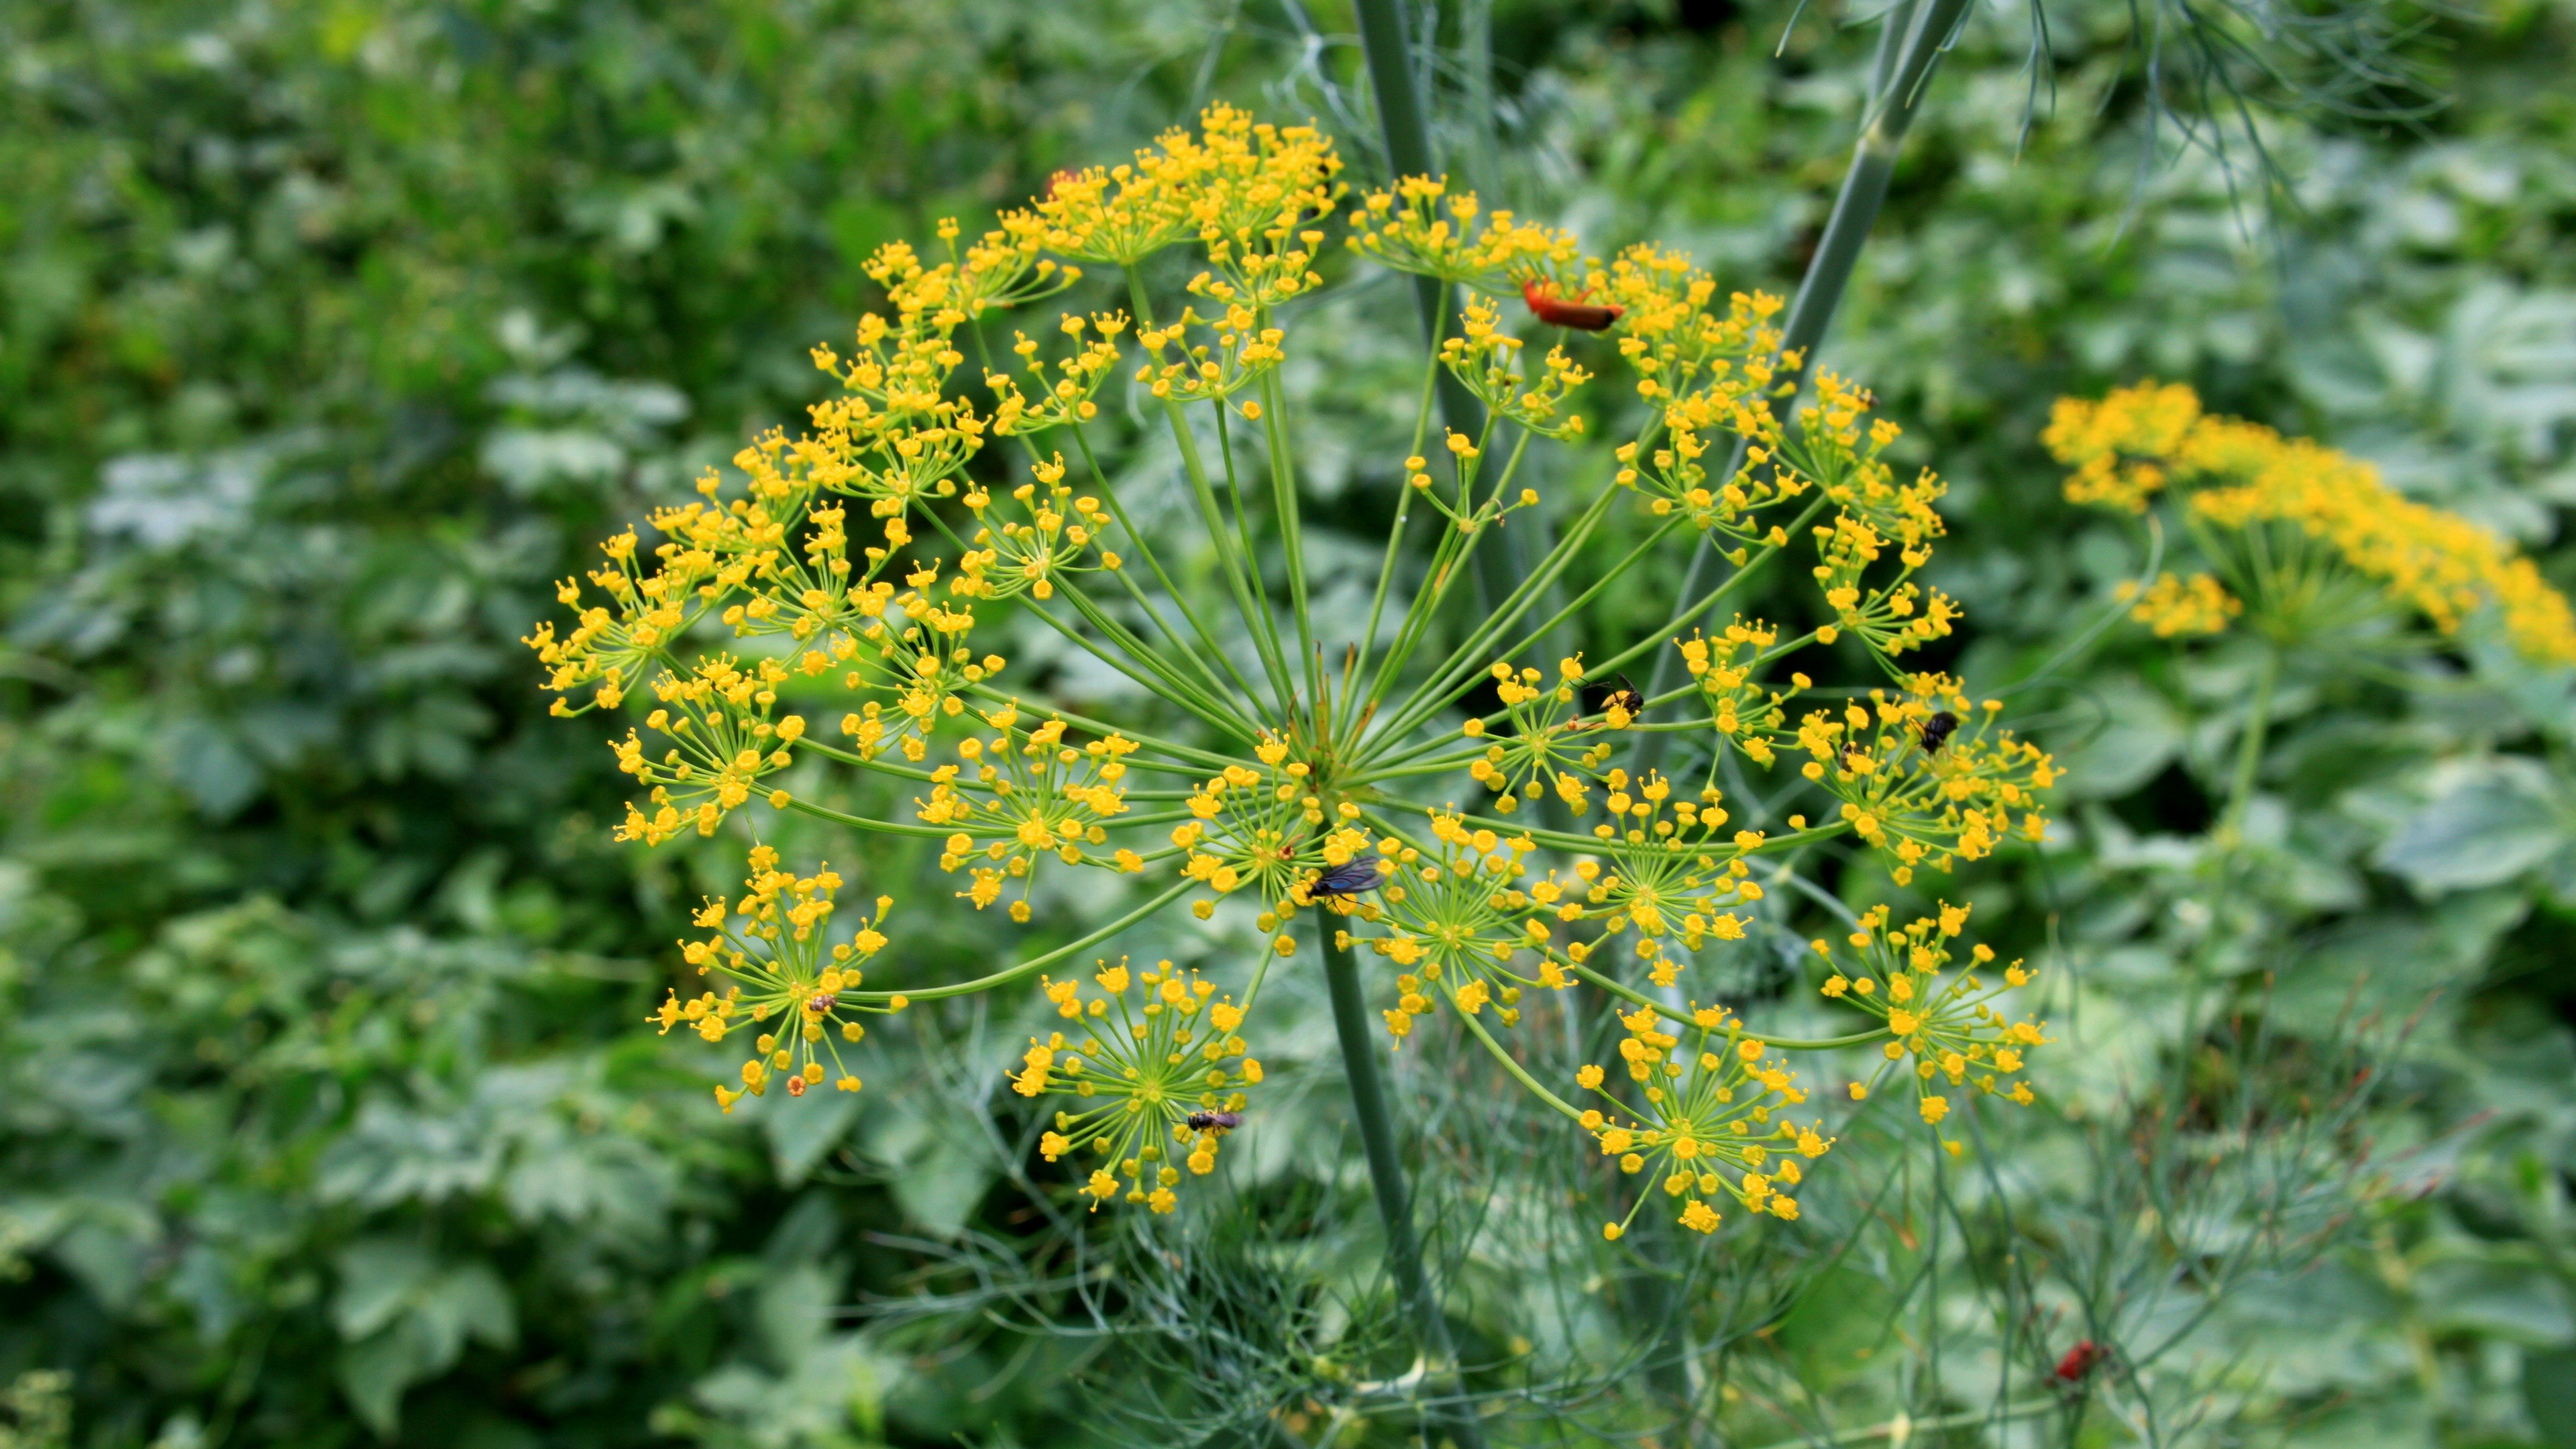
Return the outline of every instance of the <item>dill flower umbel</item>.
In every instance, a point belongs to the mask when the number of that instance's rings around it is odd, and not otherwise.
[[[2150,587],[2140,592],[2132,581],[2124,581],[2117,591],[2119,599],[2136,599],[2129,617],[2148,626],[2160,638],[2215,634],[2225,630],[2230,620],[2244,612],[2242,602],[2227,592],[2214,576],[2203,572],[2185,580],[2167,570]]]
[[[1073,1045],[1062,1031],[1031,1042],[1011,1087],[1023,1097],[1068,1091],[1091,1107],[1057,1112],[1039,1147],[1049,1162],[1086,1150],[1101,1159],[1082,1189],[1096,1206],[1120,1194],[1120,1177],[1126,1178],[1125,1199],[1164,1214],[1175,1210],[1182,1169],[1201,1177],[1213,1171],[1219,1142],[1249,1102],[1242,1088],[1260,1083],[1264,1070],[1237,1033],[1244,1011],[1194,972],[1180,972],[1167,960],[1134,974],[1123,959],[1093,977],[1103,994],[1084,1000],[1078,981],[1041,978],[1043,991],[1062,1018],[1082,1024],[1085,1035]],[[1130,1004],[1131,984],[1140,998]]]
[[[1626,1175],[1642,1174],[1678,1205],[1676,1222],[1703,1235],[1715,1231],[1724,1215],[1707,1200],[1730,1197],[1753,1213],[1794,1221],[1799,1205],[1789,1191],[1803,1181],[1803,1163],[1823,1156],[1834,1144],[1812,1123],[1802,1128],[1782,1111],[1807,1100],[1785,1063],[1722,1008],[1692,1008],[1685,1020],[1669,1021],[1649,1006],[1620,1016],[1628,1036],[1619,1044],[1627,1075],[1636,1085],[1635,1104],[1620,1101],[1599,1065],[1585,1065],[1577,1074],[1577,1085],[1606,1104],[1582,1113],[1581,1125]],[[1640,1192],[1624,1219],[1604,1224],[1605,1238],[1619,1238],[1653,1194]]]
[[[864,267],[885,301],[812,359],[833,388],[799,431],[768,431],[558,590],[571,619],[530,633],[560,715],[638,709],[610,746],[639,793],[617,835],[650,847],[791,812],[857,832],[933,842],[944,895],[1039,928],[1038,878],[1085,871],[1122,914],[1082,936],[965,980],[861,984],[892,902],[835,929],[831,870],[798,877],[757,846],[744,898],[709,903],[683,959],[716,982],[657,1018],[754,1049],[720,1099],[858,1080],[840,1055],[868,1013],[1035,982],[1063,1025],[1030,1042],[1010,1086],[1060,1106],[1040,1150],[1069,1168],[1068,1193],[1167,1213],[1216,1162],[1262,1074],[1245,1035],[1267,969],[1320,946],[1341,1031],[1487,1055],[1570,1130],[1665,1188],[1684,1226],[1710,1232],[1726,1206],[1793,1218],[1800,1175],[1833,1139],[1780,1115],[1805,1099],[1787,1062],[1800,1050],[1714,1008],[1677,1012],[1701,959],[1747,939],[1773,856],[1838,840],[1906,882],[2045,837],[2055,764],[1959,680],[1900,663],[1951,634],[1960,608],[1922,579],[1942,532],[1939,475],[1888,461],[1900,431],[1856,381],[1822,374],[1799,404],[1771,295],[1726,291],[1681,253],[1648,244],[1593,258],[1568,233],[1485,206],[1439,177],[1408,177],[1353,198],[1331,137],[1219,105],[1122,165],[1074,171],[979,233],[946,221],[930,248],[888,243]],[[1421,365],[1414,431],[1364,617],[1313,608],[1300,479],[1303,418],[1282,379],[1306,298],[1375,266],[1466,289]],[[1871,1012],[1862,1035],[1959,1082],[2010,1079],[2027,1045],[1966,995],[1912,966],[1836,978],[1869,1003],[1915,992],[1935,1007]],[[1045,975],[1165,910],[1210,917],[1232,902],[1268,940],[1239,982],[1103,963],[1086,984]],[[1567,1103],[1522,1062],[1554,1039],[1527,1023],[1577,980],[1624,1003],[1626,1080],[1581,1072],[1602,1106]],[[1707,547],[1725,575],[1630,636],[1550,642],[1650,558]],[[1138,689],[1093,713],[1011,674],[987,626],[1004,609]],[[1637,407],[1601,470],[1524,468],[1532,450],[1593,437],[1594,366],[1619,369]],[[1792,553],[1814,587],[1762,619],[1717,612],[1726,597]],[[1147,508],[1104,458],[1142,422],[1179,504]],[[1006,318],[1072,285],[1085,265],[1123,273],[1124,307]],[[1745,771],[1791,810],[1788,830],[1746,829],[1727,793]],[[1867,659],[1860,688],[1818,682],[1786,662],[1825,645]],[[1506,528],[1551,535],[1523,569],[1479,568]],[[1652,699],[1630,682],[1669,657],[1688,678]],[[1434,421],[1444,373],[1484,414]]]
[[[1848,954],[1821,938],[1810,944],[1832,969],[1821,994],[1883,1022],[1888,1035],[1882,1053],[1891,1065],[1910,1056],[1921,1091],[1919,1102],[1924,1121],[1937,1124],[1949,1113],[1949,1103],[1937,1090],[1939,1080],[1992,1096],[1998,1092],[2025,1106],[2035,1099],[2026,1081],[2004,1082],[2025,1070],[2025,1052],[2048,1042],[2043,1022],[2009,1020],[1991,1004],[2005,991],[2026,985],[2036,976],[2017,961],[2002,969],[2002,985],[1992,985],[1972,969],[1944,983],[1941,975],[1953,960],[1950,944],[1964,927],[1970,908],[1943,904],[1936,913],[1891,930],[1885,905],[1864,914],[1847,940]],[[1991,966],[1993,950],[1978,943],[1969,952],[1975,967]]]
[[[858,1092],[862,1081],[843,1064],[840,1045],[864,1038],[861,1012],[898,1012],[907,1002],[901,995],[861,998],[862,964],[888,945],[881,928],[893,898],[878,897],[875,915],[863,921],[849,940],[827,946],[827,928],[842,879],[825,864],[810,878],[778,869],[778,852],[764,844],[751,849],[745,895],[737,902],[709,898],[693,922],[714,935],[682,942],[682,961],[725,985],[684,1001],[674,988],[654,1017],[663,1035],[684,1022],[703,1039],[716,1043],[743,1029],[754,1032],[753,1055],[741,1065],[739,1088],[715,1087],[716,1100],[727,1113],[743,1094],[764,1095],[774,1082],[796,1097],[833,1075],[837,1090]]]
[[[2339,574],[2360,582],[2388,604],[2421,615],[2444,634],[2455,634],[2476,612],[2492,606],[2516,649],[2535,662],[2576,663],[2576,613],[2528,559],[2470,521],[2400,496],[2364,461],[2257,424],[2205,414],[2188,386],[2141,384],[2099,400],[2059,399],[2043,439],[2056,458],[2077,468],[2065,485],[2069,500],[2143,513],[2160,493],[2182,492],[2185,520],[2225,578],[2225,589],[2205,574],[2184,585],[2167,574],[2139,604],[2135,616],[2162,635],[2215,632],[2239,610],[2280,638],[2308,636],[2332,626],[2345,608]],[[2270,543],[2253,535],[2278,531]]]

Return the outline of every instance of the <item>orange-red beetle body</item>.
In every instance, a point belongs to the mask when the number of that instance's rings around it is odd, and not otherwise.
[[[2075,1383],[2087,1376],[2101,1355],[2100,1346],[2090,1339],[2081,1339],[2058,1361],[2054,1375],[2062,1382]]]
[[[1590,332],[1604,331],[1616,322],[1625,310],[1619,306],[1591,304],[1561,298],[1555,295],[1552,285],[1542,280],[1533,279],[1524,283],[1522,290],[1525,303],[1538,319],[1548,324]]]

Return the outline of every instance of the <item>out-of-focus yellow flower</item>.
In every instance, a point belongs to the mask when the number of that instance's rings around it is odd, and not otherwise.
[[[2285,438],[2266,426],[2205,414],[2187,386],[2141,384],[2096,401],[2060,398],[2043,438],[2058,459],[2077,467],[2065,487],[2070,500],[2142,511],[2160,490],[2185,491],[2187,516],[2204,533],[2238,534],[2272,525],[2322,545],[2332,563],[2373,584],[2390,602],[2419,613],[2445,634],[2455,634],[2478,609],[2493,606],[2518,651],[2537,662],[2576,663],[2576,613],[2530,561],[2491,534],[2462,517],[2404,498],[2382,483],[2374,466],[2306,439]],[[2244,549],[2242,558],[2214,538],[2232,588],[2254,616],[2271,616],[2277,632],[2294,629],[2319,590],[2303,551]],[[2202,625],[2212,617],[2206,608],[2141,619]]]
[[[2186,581],[2168,570],[2142,592],[2131,582],[2122,583],[2116,597],[2136,599],[2129,617],[2150,627],[2159,638],[2167,638],[2214,634],[2224,630],[2231,619],[2243,613],[2243,603],[2226,590],[2213,575],[2199,572]]]

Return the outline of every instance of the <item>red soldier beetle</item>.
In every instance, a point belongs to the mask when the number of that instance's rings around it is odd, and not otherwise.
[[[1522,293],[1526,305],[1539,320],[1548,324],[1589,332],[1603,332],[1617,321],[1625,309],[1614,305],[1587,304],[1580,299],[1589,295],[1589,289],[1574,299],[1565,299],[1556,295],[1553,284],[1541,279],[1533,278],[1523,284]]]

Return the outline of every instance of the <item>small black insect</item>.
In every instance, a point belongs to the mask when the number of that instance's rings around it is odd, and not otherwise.
[[[1623,710],[1633,718],[1642,715],[1645,705],[1643,695],[1623,672],[1617,676],[1619,687],[1608,695],[1604,701],[1603,708],[1605,713],[1613,709]]]
[[[1212,1131],[1221,1133],[1240,1127],[1242,1123],[1242,1114],[1232,1111],[1198,1111],[1190,1114],[1186,1120],[1191,1129],[1199,1131]]]
[[[1341,865],[1325,868],[1307,890],[1309,897],[1352,896],[1376,888],[1380,882],[1381,864],[1379,857],[1371,854],[1357,857]]]
[[[819,992],[806,999],[805,1010],[810,1014],[819,1017],[830,1012],[836,1004],[836,995],[831,992]]]
[[[1919,735],[1921,746],[1925,754],[1937,754],[1960,723],[1955,714],[1945,710],[1935,714],[1919,725]]]

